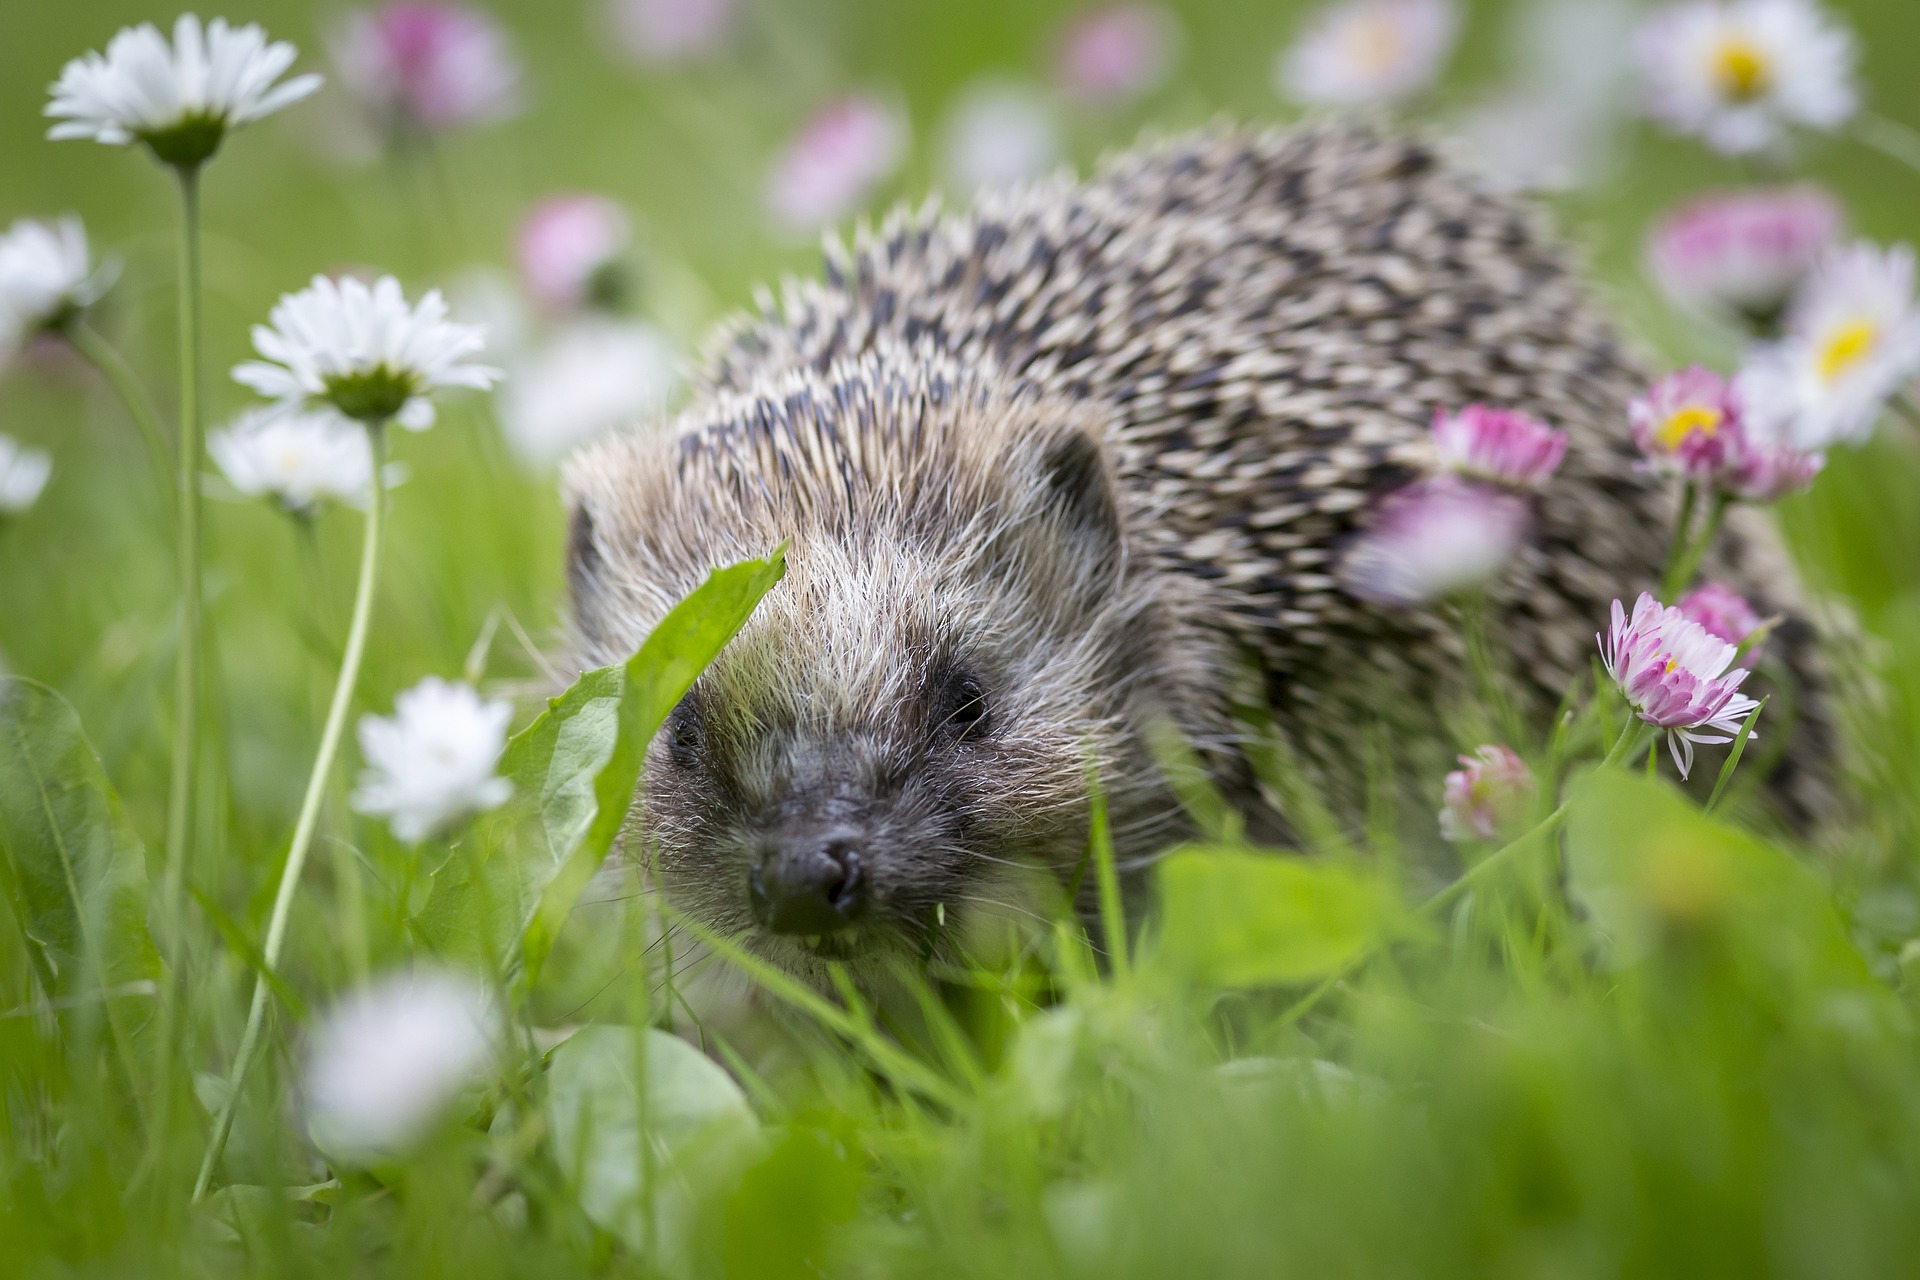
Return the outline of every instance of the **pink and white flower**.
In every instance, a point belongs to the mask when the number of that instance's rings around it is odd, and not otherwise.
[[[1054,74],[1061,91],[1073,100],[1092,106],[1117,106],[1142,96],[1160,84],[1171,68],[1178,39],[1178,25],[1167,11],[1155,5],[1124,3],[1088,8],[1074,18],[1064,32],[1056,52]]]
[[[605,298],[601,295],[618,290],[607,277],[617,266],[631,243],[631,223],[625,211],[614,201],[592,194],[570,194],[548,198],[535,205],[519,225],[516,246],[520,272],[528,292],[545,307],[556,312],[573,311]]]
[[[1683,615],[1699,624],[1713,637],[1738,647],[1768,624],[1742,595],[1724,584],[1708,581],[1682,596],[1675,606]],[[1757,643],[1745,656],[1750,661],[1756,661],[1761,647]]]
[[[1738,379],[1749,417],[1763,438],[1785,441],[1803,451],[1817,452],[1837,443],[1860,443],[1870,435],[1889,398],[1920,370],[1920,309],[1915,302],[1915,257],[1908,245],[1883,249],[1865,241],[1829,251],[1817,265],[1791,306],[1783,339],[1756,350]]]
[[[395,0],[377,9],[351,12],[329,46],[343,83],[375,119],[390,130],[431,133],[502,119],[515,114],[520,106],[521,65],[506,34],[485,11],[440,0]]]
[[[777,158],[768,177],[766,204],[776,223],[789,232],[809,232],[840,219],[858,207],[878,185],[893,173],[903,158],[908,133],[899,114],[875,98],[856,94],[831,102],[816,112]]]
[[[1647,110],[1678,133],[1700,136],[1711,148],[1734,155],[1758,152],[1778,144],[1794,126],[1830,130],[1845,122],[1859,105],[1853,81],[1857,52],[1851,31],[1833,22],[1812,0],[1684,0],[1652,13],[1636,34],[1635,49],[1645,83]]]
[[[1565,433],[1520,413],[1471,403],[1455,413],[1437,409],[1432,424],[1432,438],[1442,471],[1517,489],[1540,489],[1560,464],[1568,447]]]
[[[1825,466],[1825,454],[1805,452],[1788,443],[1754,439],[1752,430],[1743,426],[1738,454],[1719,480],[1722,491],[1735,498],[1760,503],[1772,502],[1807,489]]]
[[[1277,89],[1288,98],[1308,106],[1351,106],[1402,101],[1432,86],[1453,48],[1459,27],[1459,12],[1452,0],[1338,0],[1315,13],[1295,44],[1282,53],[1274,71]]]
[[[1716,482],[1741,450],[1739,400],[1725,378],[1697,365],[1659,380],[1646,395],[1632,401],[1629,411],[1633,438],[1651,470],[1697,482]]]
[[[1648,593],[1640,594],[1630,619],[1619,600],[1613,602],[1610,629],[1606,636],[1597,635],[1606,669],[1641,720],[1668,734],[1670,751],[1683,779],[1691,772],[1695,743],[1714,744],[1730,742],[1759,702],[1739,692],[1750,671],[1731,667],[1738,647],[1716,636],[1678,608],[1664,606]]]
[[[1803,186],[1708,195],[1687,203],[1660,221],[1648,239],[1647,268],[1655,284],[1677,305],[1696,312],[1733,319],[1757,333],[1770,333],[1803,280],[1839,234],[1844,216],[1837,201],[1818,188]]]
[[[1368,602],[1395,607],[1414,607],[1484,585],[1511,559],[1523,541],[1531,517],[1527,499],[1514,492],[1443,476],[1397,491],[1384,499],[1373,526],[1355,543],[1342,564],[1341,577],[1348,590]]]
[[[688,62],[718,52],[732,36],[739,14],[738,0],[608,0],[606,10],[608,26],[621,49],[642,66],[660,66]]]
[[[1767,503],[1806,488],[1823,467],[1824,457],[1768,437],[1765,428],[1752,426],[1743,410],[1744,398],[1738,385],[1709,370],[1695,366],[1666,377],[1629,406],[1634,440],[1651,471],[1715,489],[1729,497]]]
[[[1520,757],[1504,745],[1484,744],[1472,754],[1457,757],[1461,769],[1446,774],[1439,824],[1443,839],[1456,843],[1474,839],[1491,841],[1519,817],[1532,797],[1535,784],[1530,770]]]

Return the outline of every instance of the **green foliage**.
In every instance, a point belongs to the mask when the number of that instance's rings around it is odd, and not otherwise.
[[[210,1118],[182,1077],[232,1060],[258,955],[257,937],[337,661],[358,521],[340,512],[300,522],[218,491],[208,505],[206,787],[189,867],[194,927],[178,944],[189,975],[174,1076],[140,1026],[163,974],[147,931],[145,853],[163,828],[174,604],[167,510],[119,405],[59,353],[14,360],[0,379],[0,428],[56,453],[55,480],[34,509],[0,526],[0,653],[0,769],[0,1272],[27,1277],[981,1277],[1862,1277],[1911,1274],[1920,1255],[1920,1036],[1920,455],[1898,429],[1834,458],[1819,486],[1780,513],[1813,595],[1840,599],[1861,625],[1829,653],[1861,816],[1811,848],[1775,838],[1750,804],[1756,761],[1785,741],[1778,701],[1714,816],[1630,773],[1578,776],[1562,828],[1456,865],[1432,849],[1431,804],[1396,810],[1391,735],[1361,724],[1378,778],[1366,831],[1347,830],[1270,725],[1247,724],[1262,777],[1315,857],[1301,861],[1249,846],[1180,743],[1156,744],[1207,844],[1169,856],[1121,981],[1080,921],[1038,921],[1001,962],[960,963],[903,992],[819,991],[651,903],[608,859],[659,719],[780,575],[780,556],[721,572],[628,663],[584,674],[515,737],[503,765],[518,795],[448,844],[402,849],[331,796],[275,987],[280,1015],[241,1104],[218,1191],[186,1204]],[[768,161],[806,110],[853,85],[899,92],[915,141],[889,199],[935,186],[944,113],[979,76],[1038,76],[1074,4],[762,0],[739,49],[691,67],[631,69],[605,56],[601,1],[488,0],[527,58],[527,114],[361,164],[339,162],[340,78],[309,105],[236,134],[207,171],[207,392],[214,425],[246,401],[223,375],[280,291],[344,266],[396,271],[410,292],[504,262],[527,204],[558,189],[603,189],[634,210],[644,246],[633,303],[688,351],[760,281],[815,269],[816,247],[769,229],[759,209]],[[520,469],[478,400],[449,399],[434,431],[395,438],[404,468],[361,710],[430,673],[462,670],[494,692],[563,685],[533,651],[561,611],[564,521],[551,476]],[[172,17],[143,0],[25,1],[0,23],[1,222],[74,210],[125,270],[95,317],[160,404],[172,401],[170,191],[139,152],[43,142],[45,87],[63,62],[128,22]],[[308,1140],[299,1113],[308,1018],[373,974],[433,961],[482,969],[522,998],[496,1070],[391,1166],[335,1170]],[[1631,330],[1675,361],[1733,359],[1724,337],[1672,316],[1640,274],[1647,224],[1682,195],[1750,179],[1735,163],[1624,125],[1613,179],[1561,205]],[[1069,114],[1071,159],[1220,114],[1273,121],[1272,56],[1305,17],[1308,1],[1170,0],[1184,33],[1178,66],[1141,107]],[[1869,236],[1909,238],[1920,183],[1840,136],[1799,157]],[[1911,0],[1835,0],[1858,27],[1875,110],[1920,121]],[[1493,89],[1516,0],[1464,5],[1463,55],[1432,106],[1448,113]],[[337,5],[251,0],[226,12],[299,44],[317,68]],[[1617,702],[1558,730],[1549,773],[1602,752],[1620,728]],[[1110,921],[1121,884],[1097,839],[1087,872]]]
[[[765,559],[719,569],[663,619],[628,662],[587,672],[509,743],[500,770],[516,786],[517,806],[487,824],[492,838],[476,860],[457,852],[434,874],[434,887],[418,925],[441,954],[478,956],[498,963],[516,944],[525,986],[535,982],[562,925],[590,879],[601,868],[628,814],[648,745],[668,714],[785,572],[782,550]],[[500,835],[523,835],[530,815],[537,834],[518,843],[531,852],[499,847]]]
[[[32,681],[0,678],[0,870],[4,870],[6,896],[48,995],[97,997],[102,991],[157,977],[161,968],[146,925],[147,881],[144,851],[70,704],[57,693]]]
[[[1388,933],[1398,915],[1393,895],[1374,876],[1353,867],[1226,849],[1196,849],[1171,854],[1159,866],[1159,896],[1163,921],[1161,941],[1169,964],[1204,983],[1224,987],[1286,986],[1337,972]]]
[[[685,1235],[697,1197],[708,1196],[757,1151],[760,1125],[739,1087],[726,1071],[684,1040],[650,1029],[601,1026],[583,1029],[552,1051],[549,1062],[544,1110],[553,1135],[554,1156],[589,1218],[639,1251],[656,1257],[671,1271],[686,1268],[692,1243]]]

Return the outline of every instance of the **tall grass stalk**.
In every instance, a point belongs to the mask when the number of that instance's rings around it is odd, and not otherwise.
[[[62,334],[73,348],[102,375],[113,389],[139,430],[165,492],[167,484],[172,479],[171,452],[155,408],[131,367],[115,348],[82,317],[63,327]]]
[[[256,978],[247,1021],[227,1088],[194,1185],[193,1198],[197,1202],[205,1193],[228,1136],[250,1062],[257,1049],[266,1018],[270,993],[270,976],[278,964],[298,883],[314,836],[327,781],[345,727],[369,633],[384,526],[386,427],[378,422],[367,426],[372,449],[371,490],[354,604],[346,646],[315,761],[309,777],[289,851],[278,886],[262,950],[263,971]]]

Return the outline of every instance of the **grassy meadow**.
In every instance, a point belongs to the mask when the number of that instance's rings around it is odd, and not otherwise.
[[[304,520],[206,481],[204,730],[182,919],[154,917],[167,821],[177,603],[170,497],[112,389],[52,340],[0,369],[0,431],[52,453],[53,478],[35,505],[0,524],[0,731],[0,851],[14,910],[0,912],[0,1276],[1029,1276],[1887,1277],[1920,1271],[1920,433],[1891,414],[1868,445],[1835,450],[1815,487],[1776,508],[1811,595],[1845,625],[1834,649],[1849,814],[1807,838],[1780,834],[1739,783],[1711,814],[1665,779],[1590,767],[1624,721],[1617,694],[1583,689],[1572,750],[1535,742],[1541,825],[1502,847],[1466,845],[1440,881],[1407,872],[1392,814],[1358,832],[1304,818],[1313,848],[1291,859],[1243,847],[1230,820],[1159,869],[1159,910],[1120,954],[1102,957],[1077,918],[1040,920],[1001,957],[909,980],[897,1008],[819,996],[684,928],[660,945],[665,913],[618,857],[596,876],[641,763],[632,750],[779,572],[773,561],[717,577],[635,660],[554,700],[567,530],[556,473],[513,452],[485,395],[449,395],[432,431],[392,433],[399,479],[354,720],[433,674],[515,701],[511,804],[448,836],[410,845],[349,805],[360,749],[348,733],[277,965],[265,967],[261,941],[347,632],[363,518],[344,506]],[[747,0],[727,47],[686,64],[643,66],[617,56],[590,0],[488,0],[525,66],[517,114],[394,149],[356,123],[325,49],[343,7],[326,0],[236,0],[220,11],[291,42],[331,82],[312,98],[232,135],[204,175],[206,423],[216,428],[255,399],[226,376],[277,299],[319,272],[392,272],[412,293],[511,276],[515,230],[533,202],[565,190],[605,193],[633,215],[636,310],[686,355],[759,284],[816,268],[818,236],[782,231],[765,210],[766,166],[813,107],[850,89],[874,93],[905,114],[907,149],[867,208],[940,189],[946,113],[983,76],[1046,84],[1050,50],[1076,7],[1038,0]],[[172,424],[177,396],[174,196],[168,173],[139,150],[45,140],[46,85],[125,24],[174,18],[147,0],[8,0],[0,14],[0,222],[75,212],[120,274],[92,317]],[[508,1015],[491,1067],[402,1152],[335,1160],[309,1136],[300,1098],[310,1030],[344,992],[425,961],[484,974]],[[1592,181],[1545,198],[1635,339],[1664,363],[1732,364],[1734,344],[1669,308],[1641,270],[1647,227],[1680,199],[1752,178],[1752,169],[1660,132],[1622,103]],[[1309,8],[1295,0],[1182,0],[1166,78],[1124,105],[1061,107],[1063,151],[1080,168],[1145,131],[1298,116],[1273,90],[1272,64]],[[1920,173],[1846,134],[1808,140],[1799,171],[1836,193],[1855,232],[1882,243],[1920,239]],[[1436,91],[1408,115],[1436,129],[1528,70],[1517,0],[1467,0],[1461,43]],[[1876,115],[1920,128],[1920,7],[1907,0],[1834,0],[1861,39],[1861,81]],[[707,1027],[677,995],[691,951],[774,1014]],[[261,1054],[233,1098],[227,1084],[258,973],[272,993]],[[233,1124],[203,1196],[193,1190],[217,1115]]]

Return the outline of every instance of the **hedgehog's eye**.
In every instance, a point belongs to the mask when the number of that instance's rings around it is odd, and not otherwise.
[[[991,717],[985,689],[977,678],[966,672],[955,672],[946,679],[942,699],[942,713],[938,722],[944,731],[971,741],[984,737],[991,727]]]
[[[690,700],[683,700],[670,715],[667,723],[669,754],[675,763],[684,768],[694,768],[698,766],[704,741],[704,729],[697,711]]]

